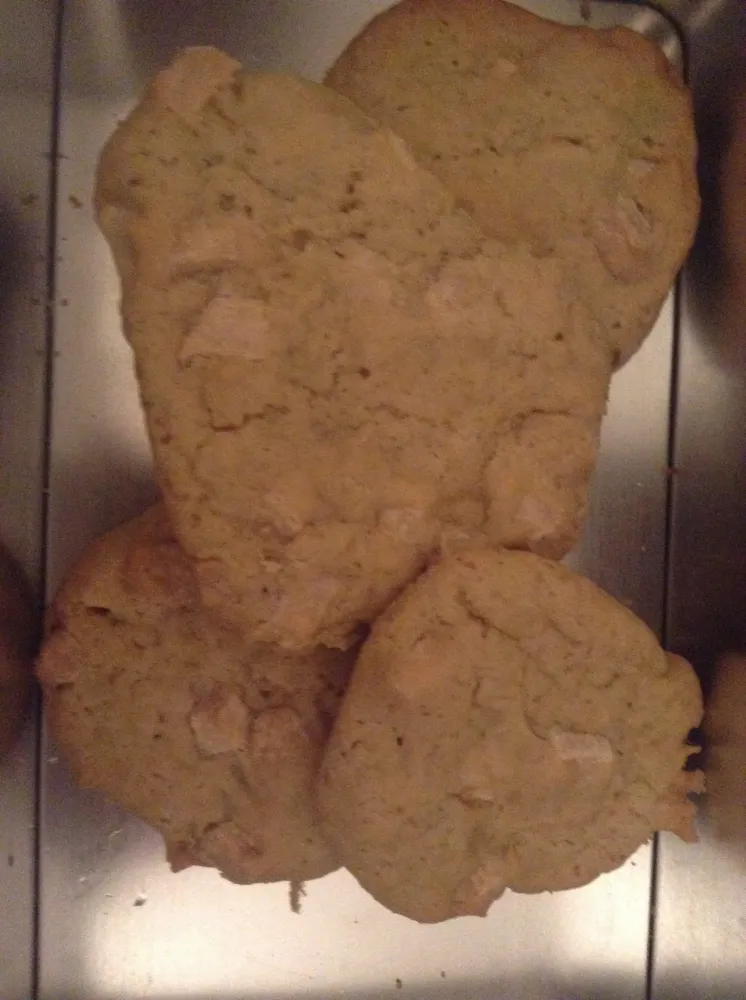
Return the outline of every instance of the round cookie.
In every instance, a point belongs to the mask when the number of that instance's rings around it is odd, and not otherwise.
[[[37,665],[51,730],[82,786],[94,788],[157,828],[165,839],[169,861],[176,870],[195,864],[217,867],[226,878],[239,883],[282,880],[301,881],[321,876],[338,866],[312,814],[312,780],[351,665],[351,655],[325,649],[296,658],[270,646],[247,647],[238,635],[218,628],[200,611],[192,571],[173,538],[162,508],[157,507],[94,543],[71,573],[50,610],[49,633]]]
[[[426,923],[463,915],[483,915],[506,888],[527,893],[572,889],[619,865],[659,828],[692,838],[693,807],[685,792],[699,786],[699,777],[681,771],[691,749],[683,742],[702,714],[701,696],[696,676],[685,660],[665,654],[646,625],[590,582],[561,565],[528,553],[481,549],[448,558],[411,585],[374,626],[364,646],[328,745],[316,788],[326,832],[346,866],[375,898],[392,910]]]
[[[14,743],[21,729],[30,693],[32,674],[32,656],[34,632],[31,600],[24,581],[15,564],[5,550],[0,547],[0,757],[7,753]]]
[[[408,142],[417,159],[453,191],[486,232],[511,244],[528,242],[536,253],[553,256],[565,264],[567,283],[603,326],[620,363],[633,353],[648,333],[692,241],[699,207],[695,169],[696,145],[690,96],[655,43],[623,27],[600,31],[557,24],[499,0],[405,0],[376,17],[341,55],[325,81]]]

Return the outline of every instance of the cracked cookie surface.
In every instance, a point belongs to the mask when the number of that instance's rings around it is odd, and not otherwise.
[[[438,549],[443,536],[483,534],[495,542],[561,556],[574,545],[584,512],[614,353],[583,305],[569,294],[558,262],[488,239],[437,178],[417,165],[405,145],[332,90],[291,78],[241,72],[237,63],[212,49],[183,52],[159,78],[103,151],[97,182],[97,212],[122,278],[122,320],[132,346],[161,486],[179,541],[195,564],[204,603],[248,635],[294,648],[348,644],[359,623],[372,620]]]
[[[666,829],[691,839],[694,809],[685,792],[700,788],[700,775],[681,770],[692,748],[684,745],[690,729],[699,723],[702,707],[698,680],[687,662],[663,652],[650,630],[634,615],[583,577],[530,553],[477,549],[444,560],[411,585],[377,622],[365,644],[327,746],[316,792],[326,831],[344,863],[370,893],[390,909],[425,923],[462,915],[483,915],[505,889],[528,893],[575,888],[622,864],[655,830]]]
[[[195,864],[217,868],[229,880],[241,883],[287,880],[298,882],[321,876],[338,866],[314,818],[311,796],[312,780],[351,665],[351,654],[324,649],[298,658],[270,646],[247,646],[238,635],[218,628],[199,609],[196,586],[189,564],[175,542],[162,507],[156,507],[91,545],[56,596],[38,668],[51,729],[81,785],[96,789],[158,829],[165,839],[168,857],[175,871]]]
[[[621,362],[634,352],[648,333],[693,239],[699,207],[695,169],[696,145],[690,95],[657,45],[625,27],[603,30],[559,25],[499,0],[405,0],[377,17],[350,45],[329,72],[326,82],[409,142],[417,160],[441,178],[487,232],[511,243],[529,241],[535,252],[562,260],[570,287],[603,326]]]

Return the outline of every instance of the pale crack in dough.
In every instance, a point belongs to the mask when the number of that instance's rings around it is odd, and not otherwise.
[[[210,429],[217,434],[237,434],[253,423],[269,420],[274,417],[278,417],[287,416],[291,409],[287,406],[280,406],[271,404],[267,404],[260,412],[248,414],[244,414],[238,422],[227,425],[223,423],[216,423],[208,416]]]

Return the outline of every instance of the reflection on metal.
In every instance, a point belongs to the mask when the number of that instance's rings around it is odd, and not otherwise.
[[[667,638],[671,647],[692,659],[700,670],[708,697],[703,731],[709,788],[700,820],[701,843],[687,852],[671,838],[661,843],[652,993],[657,1000],[741,1000],[746,994],[746,659],[738,653],[746,652],[746,5],[740,0],[675,5],[690,35],[690,65],[698,122],[703,213],[699,236],[685,275],[678,367],[672,525]]]
[[[385,912],[341,872],[309,886],[300,916],[290,912],[286,886],[239,888],[206,871],[168,872],[158,836],[99,797],[75,788],[52,746],[46,746],[42,792],[39,997],[43,1000],[165,1000],[169,997],[209,1000],[255,996],[468,997],[472,1000],[644,1000],[652,856],[644,848],[626,867],[577,892],[541,897],[508,897],[486,921],[468,919],[423,928]],[[697,848],[662,841],[652,986],[655,1000],[743,997],[746,962],[745,823],[734,791],[743,786],[743,725],[741,660],[718,654],[737,643],[746,605],[746,402],[746,353],[721,308],[729,286],[721,281],[720,190],[734,107],[735,53],[746,50],[743,0],[668,0],[666,6],[690,34],[688,51],[698,97],[706,202],[701,241],[688,273],[682,314],[668,611],[669,641],[708,673],[713,692],[706,733],[710,741],[711,791]],[[101,144],[152,73],[181,45],[213,42],[253,67],[287,70],[318,78],[350,37],[391,0],[252,0],[226,5],[200,0],[67,0],[64,26],[57,228],[57,283],[47,566],[50,592],[88,539],[144,507],[155,495],[130,353],[118,327],[116,275],[89,208],[94,167]],[[36,155],[49,145],[54,4],[40,0],[0,1],[4,84],[0,113],[6,139],[0,157],[6,248],[18,254],[17,285],[2,289],[0,468],[12,471],[13,492],[0,491],[0,528],[35,580],[39,579],[44,365],[45,207],[49,162]],[[668,302],[646,347],[614,380],[589,526],[574,562],[660,630],[664,619],[669,418],[674,309]],[[33,733],[0,774],[0,998],[30,997],[32,945]],[[678,36],[667,19],[640,5],[592,3],[590,25],[628,24],[654,38],[674,61],[682,59]],[[581,22],[586,4],[572,0],[525,0],[532,10],[568,22]],[[5,866],[2,850],[13,847],[14,866]],[[17,192],[42,197],[17,204]]]
[[[290,913],[286,886],[237,888],[202,870],[170,875],[157,836],[94,796],[74,790],[60,762],[48,766],[45,779],[41,913],[42,950],[41,997],[45,998],[242,997],[249,995],[396,996],[398,980],[411,996],[529,997],[640,1000],[644,997],[651,853],[645,848],[624,868],[577,892],[539,898],[512,896],[497,906],[488,921],[466,920],[423,928],[383,911],[343,872],[309,886],[301,916]],[[59,226],[62,251],[57,283],[68,305],[57,312],[49,534],[51,583],[56,582],[89,537],[138,510],[152,497],[148,454],[128,350],[118,329],[116,277],[103,240],[96,230],[89,205],[94,166],[103,141],[150,76],[178,45],[206,41],[225,47],[248,65],[291,70],[318,78],[354,32],[386,2],[277,3],[266,0],[220,7],[206,3],[79,0],[68,7],[64,47]],[[673,311],[668,305],[643,353],[615,380],[591,524],[579,557],[584,567],[658,628],[661,622],[664,569],[666,466]],[[638,10],[620,5],[596,5],[591,20],[600,26],[639,18]],[[577,3],[532,3],[533,9],[578,21]],[[675,52],[677,38],[662,18],[646,15]]]
[[[0,0],[0,36],[2,40],[0,64],[0,163],[0,539],[11,549],[38,593],[41,578],[48,220],[55,3],[47,0]],[[5,1000],[25,1000],[31,995],[33,975],[36,732],[32,711],[25,732],[10,756],[0,763],[0,996]]]

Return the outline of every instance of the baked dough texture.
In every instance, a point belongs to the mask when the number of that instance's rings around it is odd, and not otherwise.
[[[179,541],[194,563],[204,604],[251,638],[276,642],[289,649],[349,645],[360,622],[370,622],[448,539],[482,534],[494,542],[560,557],[574,545],[584,513],[615,351],[604,331],[570,289],[559,260],[489,239],[444,185],[415,162],[406,145],[328,88],[287,77],[242,73],[237,63],[213,49],[191,49],[177,56],[110,140],[101,157],[96,198],[98,216],[121,275],[123,323],[132,347],[164,498]]]
[[[326,831],[344,863],[370,893],[388,908],[421,922],[433,922],[463,915],[485,915],[491,903],[508,888],[525,894],[579,887],[621,864],[657,830],[669,830],[692,840],[694,808],[685,793],[701,789],[701,774],[681,770],[693,748],[684,742],[703,712],[697,676],[686,661],[663,652],[648,627],[588,580],[531,553],[478,549],[445,559],[412,584],[376,623],[362,651],[319,771],[318,800]]]
[[[313,812],[311,789],[321,751],[351,667],[351,654],[324,649],[298,658],[270,646],[247,647],[238,635],[216,627],[201,611],[191,568],[174,540],[160,505],[93,543],[73,570],[50,609],[49,632],[38,665],[51,730],[82,786],[96,789],[158,829],[164,838],[169,859],[175,870],[194,865],[212,866],[233,882],[300,881],[321,876],[337,867],[337,860],[323,838]]]
[[[443,180],[486,232],[512,244],[528,241],[536,253],[556,257],[564,267],[573,292],[609,334],[620,364],[631,355],[647,335],[693,239],[699,206],[695,168],[696,144],[690,96],[657,44],[623,27],[604,30],[564,26],[541,18],[501,0],[405,0],[374,19],[340,57],[325,81],[395,132],[411,146],[417,160]]]

